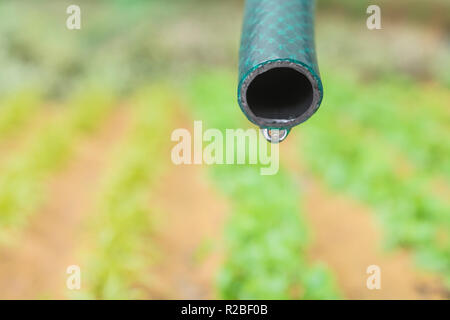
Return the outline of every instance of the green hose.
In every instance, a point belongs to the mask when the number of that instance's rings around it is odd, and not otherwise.
[[[323,97],[323,89],[319,73],[314,42],[314,0],[246,0],[240,55],[238,98],[240,107],[250,121],[263,129],[284,129],[287,133],[293,127],[305,121],[313,115],[319,107]]]

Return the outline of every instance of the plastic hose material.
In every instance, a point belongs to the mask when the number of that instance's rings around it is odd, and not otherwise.
[[[238,99],[240,107],[249,120],[261,128],[272,128],[289,129],[305,121],[313,115],[319,107],[323,97],[323,90],[318,68],[314,40],[314,0],[247,0],[246,2],[240,54]]]

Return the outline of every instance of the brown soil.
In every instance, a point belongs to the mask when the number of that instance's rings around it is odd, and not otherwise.
[[[222,261],[223,251],[222,233],[226,209],[226,204],[214,191],[213,187],[207,182],[206,171],[203,167],[194,165],[175,166],[171,164],[171,169],[160,182],[152,197],[153,205],[159,208],[161,213],[157,218],[157,224],[153,241],[155,246],[159,251],[158,258],[151,270],[152,282],[150,293],[150,299],[209,299],[216,298],[214,281]]]
[[[74,251],[82,236],[81,224],[86,214],[91,212],[92,198],[109,157],[117,142],[125,133],[129,125],[128,117],[122,109],[118,109],[106,122],[95,135],[77,144],[74,157],[64,169],[51,178],[49,182],[48,201],[33,216],[27,228],[25,229],[18,245],[0,249],[0,299],[12,299],[61,298],[66,290],[66,267],[78,262],[71,260]]]
[[[280,154],[284,156],[282,160],[296,176],[302,186],[302,202],[305,209],[305,215],[312,229],[313,241],[310,251],[310,259],[315,262],[322,262],[330,267],[337,279],[337,283],[345,298],[352,299],[434,299],[447,298],[438,280],[428,275],[420,273],[414,266],[410,254],[403,251],[386,252],[382,250],[382,234],[380,226],[376,223],[373,212],[355,200],[339,194],[333,194],[318,180],[312,177],[298,159],[301,158],[294,153],[299,148],[292,135],[288,141],[281,146]],[[381,290],[369,290],[366,286],[367,279],[370,275],[366,273],[367,267],[371,265],[378,265],[381,270]]]

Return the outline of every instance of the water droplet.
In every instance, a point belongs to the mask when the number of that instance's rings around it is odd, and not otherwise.
[[[262,128],[261,131],[265,139],[271,143],[279,143],[285,140],[289,133],[289,129],[274,129]]]

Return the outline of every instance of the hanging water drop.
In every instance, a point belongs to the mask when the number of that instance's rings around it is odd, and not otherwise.
[[[289,133],[289,129],[274,129],[262,128],[261,131],[265,139],[271,143],[279,143],[285,140]]]

